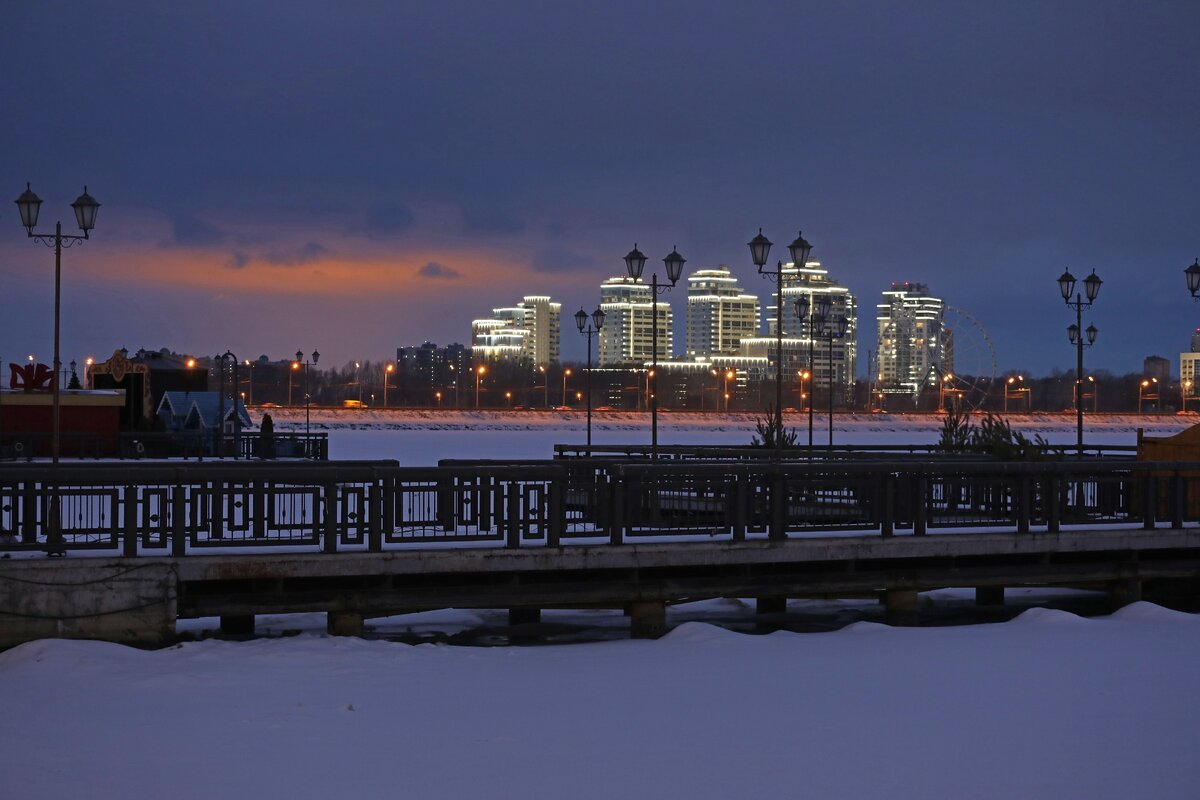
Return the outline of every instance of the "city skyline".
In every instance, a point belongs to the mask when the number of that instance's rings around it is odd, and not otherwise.
[[[285,19],[267,4],[222,4],[193,8],[126,3],[13,7],[0,34],[0,55],[14,79],[0,89],[12,123],[4,130],[0,182],[14,200],[28,181],[43,200],[42,229],[60,219],[74,233],[69,204],[85,184],[102,205],[92,240],[63,257],[63,361],[141,347],[276,356],[319,348],[331,364],[381,357],[417,341],[466,342],[468,321],[502,295],[550,294],[569,312],[596,307],[599,282],[622,273],[621,257],[636,242],[656,267],[674,245],[693,267],[728,265],[745,290],[769,306],[770,285],[756,277],[745,244],[761,226],[780,257],[801,228],[822,260],[858,298],[874,298],[893,281],[919,282],[979,320],[994,342],[1000,369],[1042,374],[1075,366],[1056,280],[1065,268],[1081,279],[1095,268],[1105,286],[1087,319],[1100,329],[1086,369],[1136,373],[1146,355],[1182,353],[1200,315],[1184,287],[1183,270],[1200,253],[1200,165],[1194,155],[1200,92],[1192,54],[1200,10],[1191,3],[1015,5],[988,9],[936,3],[851,9],[812,4],[764,5],[748,11],[719,4],[491,6],[332,9],[300,2]],[[0,203],[0,358],[49,357],[53,290],[53,256],[26,240],[13,205]],[[583,341],[563,336],[563,359],[583,360]],[[873,326],[861,325],[857,344],[863,354],[874,347]]]

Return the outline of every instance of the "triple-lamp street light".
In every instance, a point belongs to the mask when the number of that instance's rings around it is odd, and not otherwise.
[[[319,358],[319,352],[314,350],[311,356],[311,361],[306,360],[304,352],[299,349],[295,355],[296,363],[303,367],[304,385],[304,396],[306,411],[306,434],[305,449],[307,457],[312,457],[310,450],[311,446],[310,410],[311,398],[309,387],[308,367],[317,365]]]
[[[659,321],[658,314],[658,295],[671,289],[676,285],[682,273],[685,260],[673,246],[673,251],[663,259],[669,284],[659,285],[656,271],[652,276],[650,287],[651,291],[652,307],[651,323],[652,335],[651,369],[648,375],[652,426],[651,459],[657,459],[657,350]],[[647,258],[637,247],[635,242],[635,247],[624,258],[629,277],[636,281],[641,279]]]
[[[1083,282],[1086,298],[1075,292],[1076,280],[1067,270],[1058,280],[1061,294],[1067,306],[1074,307],[1076,314],[1076,322],[1068,328],[1069,342],[1077,347],[1077,358],[1075,403],[1077,427],[1077,457],[1083,458],[1083,409],[1081,385],[1083,378],[1083,351],[1086,335],[1086,345],[1090,346],[1094,344],[1098,332],[1094,325],[1089,324],[1085,332],[1081,326],[1081,313],[1084,308],[1090,308],[1098,295],[1102,282],[1094,270]]]
[[[769,253],[773,243],[763,235],[761,227],[758,234],[748,243],[753,261],[760,275],[776,283],[776,395],[774,424],[776,440],[776,458],[781,457],[783,436],[782,405],[783,407],[783,288],[785,271],[782,261],[778,262],[774,270],[766,269]],[[788,247],[794,270],[798,270],[804,267],[811,253],[812,245],[804,239],[801,233]],[[811,450],[811,413],[810,415],[810,452]],[[811,370],[811,350],[810,352],[810,372]]]
[[[28,186],[16,201],[22,226],[26,229],[28,237],[49,247],[53,247],[55,252],[55,273],[53,337],[52,418],[52,441],[51,445],[52,465],[57,473],[61,449],[60,325],[61,321],[61,254],[63,250],[88,239],[90,230],[94,229],[99,204],[87,191],[86,185],[83,192],[71,205],[83,235],[63,235],[61,221],[56,222],[54,234],[35,232],[42,200]],[[61,534],[61,512],[56,483],[54,501],[51,506],[47,553],[52,556],[65,555]]]
[[[592,350],[592,334],[598,335],[604,325],[606,314],[598,305],[589,317],[582,307],[576,314],[575,318],[579,332],[586,336],[587,344],[586,391],[587,425],[587,439],[588,455],[591,455],[592,435],[592,389],[591,376],[592,362],[591,358]]]

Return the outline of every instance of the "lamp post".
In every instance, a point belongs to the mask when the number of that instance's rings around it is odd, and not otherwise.
[[[945,400],[947,392],[953,397],[953,389],[949,384],[953,381],[954,377],[952,373],[948,373],[943,375],[939,383],[939,395],[938,410],[942,412],[947,411]]]
[[[727,414],[729,412],[730,398],[731,398],[728,385],[730,380],[736,378],[736,372],[728,368],[724,373],[723,393],[724,395],[724,409]]]
[[[805,401],[808,396],[804,388],[806,379],[810,381],[810,391],[811,389],[811,372],[806,370],[796,371],[799,383],[799,409],[802,413],[805,408]]]
[[[833,351],[833,340],[844,337],[848,328],[848,320],[844,315],[834,318],[831,324],[822,331],[822,338],[828,339],[828,363],[829,419],[829,447],[832,451],[833,443],[834,390]]]
[[[672,252],[663,259],[666,276],[670,283],[659,286],[657,272],[651,274],[652,318],[651,322],[652,334],[651,370],[648,374],[652,428],[651,459],[657,459],[657,443],[658,439],[657,418],[657,390],[658,295],[673,288],[681,275],[685,260],[678,252],[674,246]],[[628,275],[636,281],[641,279],[647,258],[637,247],[635,242],[635,247],[624,258]]]
[[[487,369],[485,365],[478,365],[474,370],[476,379],[475,382],[475,408],[478,410],[480,406],[480,384],[482,376],[486,373]]]
[[[579,332],[586,336],[587,343],[586,390],[587,425],[587,444],[589,456],[592,443],[592,389],[591,376],[592,362],[591,358],[593,333],[598,336],[604,325],[606,314],[598,305],[590,316],[582,308],[576,313],[575,318]]]
[[[1076,280],[1067,270],[1058,280],[1061,296],[1068,307],[1074,307],[1076,314],[1075,324],[1068,327],[1069,342],[1077,347],[1077,361],[1076,380],[1077,386],[1083,378],[1083,364],[1084,332],[1081,326],[1081,313],[1084,308],[1090,308],[1097,297],[1102,281],[1094,271],[1083,281],[1086,297],[1075,292]],[[1077,390],[1075,399],[1077,430],[1077,457],[1083,458],[1083,419],[1082,392]],[[1087,345],[1093,345],[1098,331],[1093,325],[1089,325],[1086,331]]]
[[[57,465],[60,457],[61,430],[60,413],[61,404],[60,387],[61,270],[61,258],[62,250],[89,239],[90,230],[94,229],[96,218],[100,204],[88,194],[86,185],[83,193],[71,204],[82,235],[63,235],[61,221],[56,222],[54,234],[35,232],[42,201],[31,189],[27,182],[27,188],[16,201],[22,226],[27,230],[27,237],[54,249],[55,253],[54,321],[53,336],[52,427],[52,463]]]
[[[1024,394],[1026,401],[1026,411],[1031,413],[1031,401],[1030,388],[1025,385],[1025,381],[1023,375],[1009,376],[1004,386],[1004,411],[1007,415],[1008,409],[1008,401],[1010,397],[1018,399]],[[1088,380],[1092,380],[1090,375]]]
[[[1200,300],[1200,259],[1196,259],[1192,264],[1184,270],[1188,289],[1194,301],[1195,300]]]
[[[219,372],[218,423],[216,442],[217,444],[215,457],[223,457],[225,414],[225,383],[226,359],[232,360],[233,370],[234,427],[235,448],[235,459],[239,458],[241,433],[240,414],[237,405],[237,397],[240,385],[238,368],[239,364],[237,357],[229,350],[215,357]]]
[[[814,297],[802,296],[795,302],[798,318],[802,324],[807,321],[808,332],[808,371],[810,375],[810,396],[808,410],[808,455],[811,460],[813,447],[815,384],[814,344],[831,313],[833,299],[827,294],[823,293]],[[832,392],[832,375],[830,375],[830,386]]]
[[[303,369],[304,383],[304,395],[306,411],[306,443],[305,441],[306,454],[311,446],[310,435],[311,435],[310,422],[310,405],[311,397],[309,389],[309,366],[315,366],[319,359],[319,352],[314,350],[311,356],[311,361],[306,360],[304,353],[299,350],[296,353],[296,363],[302,365]]]
[[[1139,415],[1143,413],[1143,400],[1147,398],[1155,400],[1156,405],[1159,401],[1159,395],[1157,391],[1158,378],[1142,379],[1139,385],[1138,410]],[[1153,385],[1156,390],[1152,393],[1147,392]]]
[[[783,355],[782,351],[783,331],[783,303],[782,298],[784,278],[784,270],[782,262],[778,262],[775,270],[765,269],[772,243],[762,232],[761,227],[758,234],[747,244],[751,252],[752,260],[761,276],[775,282],[776,286],[776,331],[777,337],[776,362],[776,396],[774,425],[776,430],[776,458],[781,457],[783,433],[782,411]],[[811,254],[812,245],[804,239],[801,232],[788,248],[795,269],[803,268]]]
[[[549,408],[548,395],[548,373],[546,365],[539,365],[538,370],[542,375],[544,392],[543,407]]]
[[[61,434],[60,339],[61,317],[61,254],[63,249],[85,241],[94,227],[100,204],[88,194],[86,185],[82,194],[71,204],[83,235],[63,235],[61,221],[57,221],[53,234],[35,232],[42,200],[28,187],[16,201],[22,226],[27,230],[27,237],[54,249],[55,258],[52,403],[52,466],[56,474],[60,456]],[[60,499],[57,495],[57,480],[55,480],[55,494],[50,513],[47,554],[53,556],[66,555],[62,545]]]
[[[569,368],[563,369],[562,378],[562,394],[561,403],[563,407],[567,406],[567,379],[572,374],[572,370]]]
[[[388,363],[385,367],[384,372],[383,397],[383,407],[387,409],[388,405],[387,392],[388,392],[390,376],[395,370],[395,363]]]

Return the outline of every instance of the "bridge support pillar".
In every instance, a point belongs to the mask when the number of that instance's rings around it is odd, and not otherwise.
[[[1109,582],[1108,588],[1111,608],[1114,611],[1142,599],[1142,581],[1135,579],[1123,579]]]
[[[541,609],[537,608],[519,607],[514,608],[510,608],[508,614],[508,622],[510,626],[514,626],[539,623],[541,620]]]
[[[222,634],[252,636],[255,632],[255,615],[222,615],[220,618],[220,630]]]
[[[363,636],[363,615],[359,613],[343,611],[329,611],[327,615],[327,631],[330,635],[339,636]]]
[[[1004,605],[1005,599],[1005,587],[1001,586],[981,586],[975,588],[975,605],[980,606]]]
[[[895,626],[917,626],[919,622],[919,616],[917,608],[918,600],[918,592],[914,590],[884,590],[882,600],[885,607],[887,624]]]
[[[635,639],[657,639],[666,633],[666,606],[664,602],[658,601],[649,602],[636,602],[630,605],[628,611],[631,627],[631,637]]]

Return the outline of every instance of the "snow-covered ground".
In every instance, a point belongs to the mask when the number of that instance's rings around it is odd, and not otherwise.
[[[408,466],[432,465],[442,458],[524,459],[553,457],[553,444],[583,444],[586,440],[586,417],[583,412],[525,411],[508,413],[492,411],[441,411],[354,409],[313,409],[309,424],[312,430],[331,433],[331,458],[393,458]],[[931,444],[938,440],[943,417],[931,414],[836,414],[834,420],[834,444]],[[748,445],[762,414],[709,414],[662,412],[659,416],[659,442],[664,445],[681,444]],[[1200,414],[1180,415],[1086,415],[1085,442],[1102,445],[1136,445],[1138,428],[1151,436],[1172,435],[1200,421]],[[597,444],[650,444],[650,419],[647,413],[604,411],[593,415],[593,442]],[[1077,440],[1073,413],[1018,415],[1007,417],[1013,428],[1031,438],[1039,435],[1053,444],[1071,444]],[[278,430],[305,430],[304,409],[268,408]],[[798,431],[801,441],[807,442],[808,415],[788,412],[784,424]],[[814,443],[828,443],[828,417],[817,412],[814,418]],[[251,409],[256,423],[261,417],[261,410]]]
[[[46,640],[0,652],[0,798],[460,798],[480,795],[521,798],[1075,798],[1195,798],[1200,784],[1196,742],[1200,737],[1200,618],[1140,602],[1111,616],[1086,618],[1037,606],[1006,623],[913,629],[860,622],[833,632],[749,635],[702,622],[745,613],[744,602],[731,598],[675,608],[668,619],[680,624],[661,641],[612,641],[491,648],[332,638],[319,634],[320,615],[261,618],[259,631],[300,633],[242,643],[207,639],[149,652],[104,643]],[[582,418],[457,416],[422,420],[413,415],[320,413],[313,422],[330,433],[333,456],[431,463],[445,457],[547,457],[553,441],[580,441]],[[372,621],[378,632],[419,635],[501,623],[499,612],[449,611]],[[701,422],[663,414],[663,442],[745,442],[754,419]],[[868,416],[834,432],[866,441],[935,439],[937,420],[871,422]],[[1185,421],[1123,417],[1089,422],[1089,441],[1133,444],[1138,426],[1162,436],[1185,428]],[[624,628],[619,612],[546,612],[548,625]],[[598,441],[642,441],[647,423],[623,415],[600,422]],[[1073,442],[1074,429],[1066,415],[1029,424],[1052,441]],[[934,605],[965,602],[962,592],[944,591],[924,597]],[[297,424],[294,413],[273,413],[280,428]],[[203,619],[180,625],[193,633],[213,623]]]

